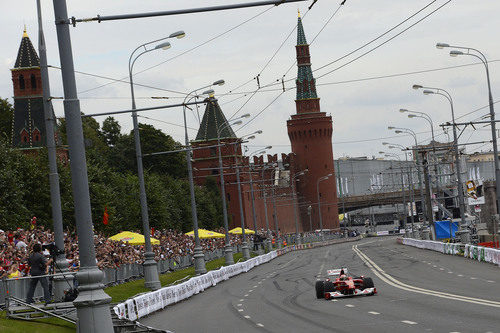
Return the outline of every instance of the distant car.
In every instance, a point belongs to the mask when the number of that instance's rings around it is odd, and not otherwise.
[[[346,268],[336,269],[328,270],[327,273],[329,277],[323,280],[318,280],[315,285],[316,295],[317,299],[327,299],[358,296],[364,295],[366,296],[375,295],[377,291],[371,278],[362,276],[356,277],[350,276]]]

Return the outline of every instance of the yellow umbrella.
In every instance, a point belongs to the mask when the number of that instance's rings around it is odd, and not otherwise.
[[[210,238],[223,238],[226,236],[223,234],[219,233],[212,231],[211,231],[204,229],[198,229],[198,234],[199,238],[203,239]],[[194,231],[191,231],[187,233],[185,234],[194,237]]]
[[[240,227],[236,227],[238,228],[235,228],[229,231],[229,233],[234,234],[242,234],[242,228]],[[245,234],[255,234],[255,231],[254,231],[250,229],[246,229],[245,227]]]
[[[145,244],[145,239],[143,235],[141,234],[136,233],[128,231],[124,231],[109,238],[110,240],[127,242],[131,245],[141,245]],[[151,244],[157,245],[160,244],[160,240],[153,238],[151,238]]]
[[[342,221],[344,220],[344,214],[339,214],[339,220]]]

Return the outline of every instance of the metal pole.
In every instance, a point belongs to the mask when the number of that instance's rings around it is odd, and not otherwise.
[[[77,332],[113,332],[113,325],[109,305],[111,298],[103,290],[103,273],[97,268],[96,261],[89,190],[86,160],[80,108],[77,93],[70,34],[68,25],[56,23],[64,96],[64,107],[70,159],[71,177],[78,241],[80,265],[79,271],[76,275],[79,283],[79,294],[73,303],[77,309],[78,323]],[[64,21],[68,19],[66,0],[53,0],[54,13],[56,22]]]
[[[421,204],[423,219],[424,224],[426,223],[426,219],[428,219],[425,208],[424,190],[422,178],[422,172],[421,168],[422,166],[420,162],[420,157],[418,151],[414,150],[414,155],[416,159],[416,163],[418,179],[419,183],[421,200]],[[418,148],[418,144],[416,136],[414,136],[415,142],[415,148]],[[431,221],[427,221],[428,224]]]
[[[137,117],[137,112],[133,111],[132,113],[134,137],[139,185],[140,195],[141,214],[143,225],[143,230],[145,241],[145,250],[144,257],[145,259],[143,264],[145,281],[145,287],[154,290],[161,288],[161,285],[158,274],[157,263],[154,258],[154,253],[152,250],[150,235],[150,229],[148,213],[147,200],[144,177],[141,146],[139,129]],[[132,104],[132,110],[136,109],[132,70],[135,62],[139,56],[147,52],[146,51],[138,55],[131,63],[133,52],[131,55],[129,61],[129,74],[131,94]]]
[[[250,163],[249,163],[248,169],[249,167],[249,179],[250,183],[251,201],[252,207],[253,225],[255,233],[257,233],[257,227],[256,218],[254,193],[253,185],[252,174]]]
[[[404,170],[402,162],[400,160],[401,170],[401,188],[402,192],[403,208],[402,210],[403,214],[403,226],[406,227],[407,215],[406,199],[404,183]]]
[[[292,178],[293,182],[292,187],[293,195],[294,213],[295,225],[296,233],[295,231],[296,241],[296,245],[300,245],[301,243],[298,224],[298,209],[297,204],[298,198],[296,194],[296,183],[295,177],[300,174],[297,174]]]
[[[414,212],[413,208],[414,198],[414,190],[412,172],[412,164],[410,163],[409,167],[409,171],[408,176],[410,187],[410,203],[411,223],[412,233],[414,229]],[[405,154],[406,162],[408,162],[408,155],[406,151]]]
[[[266,226],[267,231],[266,232],[267,235],[266,240],[266,247],[268,251],[272,251],[271,244],[271,239],[269,223],[268,217],[267,204],[267,195],[265,185],[265,183],[263,183],[263,192],[264,206],[264,210]],[[262,169],[262,179],[264,179],[264,174],[266,167],[265,165]]]
[[[250,253],[248,246],[245,230],[245,226],[244,215],[242,199],[241,187],[240,176],[239,167],[240,166],[236,165],[236,175],[237,179],[238,195],[240,210],[240,214],[242,233],[242,251],[243,257],[246,261],[247,260],[251,258]]]
[[[273,204],[274,218],[276,234],[276,238],[278,243],[278,248],[282,249],[282,243],[280,238],[280,234],[279,227],[277,211],[276,204],[276,196],[274,183],[272,188],[273,200]]]
[[[191,209],[193,222],[193,229],[195,244],[193,256],[194,260],[195,273],[198,275],[203,274],[207,272],[205,264],[204,254],[200,242],[198,231],[198,222],[197,213],[193,175],[192,164],[191,160],[192,152],[191,147],[188,136],[187,127],[186,112],[186,108],[184,105],[183,112],[184,123],[185,137],[185,144],[187,148],[186,155],[186,159],[188,171],[188,176],[190,188],[191,205]]]
[[[226,199],[224,179],[223,170],[221,150],[220,141],[220,132],[218,129],[217,134],[217,141],[219,146],[218,149],[219,168],[221,188],[221,193],[223,209],[223,216],[225,232],[225,251],[224,249],[225,257],[225,261],[226,265],[230,265],[234,264],[233,251],[230,242],[228,228],[228,220],[226,203]]]
[[[73,276],[64,274],[69,271],[64,250],[64,238],[63,223],[61,207],[60,188],[57,164],[57,155],[55,137],[55,117],[50,100],[50,87],[47,62],[46,47],[43,29],[42,18],[42,13],[40,0],[37,0],[38,23],[39,37],[39,49],[42,89],[43,105],[46,130],[46,140],[49,168],[49,175],[50,193],[53,223],[55,245],[60,252],[56,255],[56,259],[55,263],[56,269],[56,273],[63,273],[63,275],[54,277],[54,297],[55,301],[61,301],[64,297],[64,290],[68,288],[67,282],[71,287],[73,284]]]

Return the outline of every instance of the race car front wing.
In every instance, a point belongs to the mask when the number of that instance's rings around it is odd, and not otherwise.
[[[332,292],[325,292],[325,299],[330,299],[347,297],[360,296],[364,295],[367,296],[373,295],[377,293],[376,288],[366,288],[362,290],[358,289],[354,289],[354,293],[350,294],[344,294],[340,292],[336,291]]]

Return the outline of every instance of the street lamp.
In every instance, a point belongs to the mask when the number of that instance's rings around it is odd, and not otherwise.
[[[405,113],[411,113],[409,114],[408,114],[408,118],[412,119],[413,118],[420,118],[424,119],[430,124],[431,130],[432,144],[433,154],[433,158],[434,170],[436,182],[436,190],[439,194],[439,177],[438,160],[436,155],[435,142],[433,122],[432,119],[429,114],[428,114],[424,112],[420,112],[401,108],[398,112]]]
[[[250,166],[250,158],[255,155],[258,155],[263,154],[268,150],[272,148],[272,146],[268,146],[263,149],[260,149],[254,152],[249,155],[249,164],[248,168],[249,176],[250,187],[251,197],[252,210],[253,224],[254,230],[257,234],[256,212],[255,211],[255,200],[254,196],[253,181],[252,172]]]
[[[271,236],[270,232],[268,216],[267,205],[267,195],[265,187],[265,183],[263,183],[263,192],[264,206],[264,210],[266,226],[266,235],[267,233],[266,242],[266,247],[268,251],[272,251],[271,244]],[[272,165],[265,165],[262,167],[261,176],[261,180],[264,180],[264,173],[266,169],[270,166],[275,166],[275,164],[270,164]]]
[[[301,171],[293,176],[292,179],[292,185],[294,209],[295,226],[296,232],[296,244],[299,245],[301,244],[301,241],[299,233],[298,222],[298,214],[297,209],[298,211],[297,203],[298,199],[296,193],[296,181],[298,181],[299,180],[295,178],[302,176],[307,172],[308,172],[308,169],[304,169],[306,170]]]
[[[245,113],[244,115],[231,121],[226,122],[220,125],[217,129],[217,139],[218,151],[219,167],[220,179],[221,191],[223,214],[225,233],[225,261],[226,265],[230,265],[234,264],[233,251],[230,243],[227,212],[226,201],[225,187],[224,180],[222,159],[220,139],[220,135],[223,129],[225,129],[233,125],[233,126],[242,124],[242,118],[247,118],[251,115]]]
[[[188,177],[190,188],[191,206],[191,210],[193,222],[193,230],[195,245],[193,255],[194,261],[195,273],[198,275],[206,273],[205,260],[199,237],[198,228],[198,221],[193,177],[192,160],[191,162],[192,152],[187,130],[186,109],[186,103],[189,96],[199,90],[207,88],[213,85],[220,85],[224,84],[224,80],[218,80],[211,84],[192,91],[185,96],[183,103],[183,117],[184,121],[185,143],[187,149],[186,154],[186,160],[188,172]],[[208,90],[204,91],[202,95],[212,95],[214,92],[213,88]],[[191,99],[199,97],[195,94]]]
[[[317,184],[317,192],[318,208],[319,220],[320,232],[320,236],[323,241],[323,227],[321,209],[321,204],[320,197],[319,186],[320,182],[327,179],[333,175],[331,173],[327,175],[319,178],[318,177]]]
[[[140,194],[141,213],[143,224],[143,231],[145,239],[145,260],[143,264],[145,281],[145,286],[152,290],[160,289],[161,285],[159,278],[157,266],[151,244],[147,200],[145,188],[144,176],[142,160],[142,155],[139,130],[137,116],[137,112],[133,110],[132,114],[135,145]],[[135,110],[136,108],[133,79],[133,67],[137,59],[141,56],[152,51],[160,49],[166,49],[170,47],[170,43],[166,42],[161,43],[152,48],[146,48],[150,45],[169,38],[182,38],[186,33],[179,31],[167,37],[156,40],[140,45],[131,53],[128,64],[132,104],[132,109]],[[140,49],[144,49],[143,51],[134,57],[135,53]]]
[[[424,216],[424,224],[425,222],[425,218],[431,220],[428,222],[433,223],[434,221],[432,212],[426,212],[424,208],[425,204],[424,191],[422,176],[422,170],[420,170],[420,166],[424,167],[422,162],[422,165],[419,160],[419,156],[418,151],[415,156],[416,160],[417,168],[417,172],[419,180],[420,191],[421,199],[422,212]],[[404,133],[409,134],[414,138],[415,145],[415,149],[418,149],[418,142],[417,137],[415,132],[410,129],[404,128],[397,128],[389,125],[388,130],[395,130],[395,134],[400,134]]]
[[[238,164],[236,164],[236,172],[238,192],[239,205],[240,209],[240,215],[242,234],[242,254],[244,259],[247,260],[251,258],[245,231],[245,224],[243,207],[241,187],[240,172],[240,168]],[[256,134],[261,134],[263,130],[258,130],[253,133],[248,137],[246,137],[246,140],[254,139]]]
[[[426,95],[430,95],[434,94],[443,96],[449,101],[451,109],[453,127],[454,147],[455,158],[457,179],[457,189],[459,201],[460,214],[461,218],[461,223],[459,226],[459,230],[461,233],[461,238],[464,242],[468,242],[469,238],[468,235],[468,231],[461,229],[466,226],[465,215],[465,207],[463,189],[461,170],[460,159],[458,145],[458,138],[455,123],[454,110],[453,105],[453,101],[450,93],[442,88],[426,87],[418,85],[419,89],[424,89],[423,92]]]
[[[483,53],[476,49],[468,47],[456,46],[451,46],[445,43],[437,43],[436,46],[438,48],[445,48],[451,47],[453,48],[466,50],[468,52],[465,53],[461,51],[454,50],[450,51],[450,56],[457,57],[455,56],[466,55],[472,56],[478,58],[482,62],[485,67],[488,91],[490,123],[492,138],[493,149],[494,157],[495,175],[497,210],[498,215],[498,208],[500,204],[500,170],[497,139],[495,116],[494,106],[491,88],[489,70],[488,61],[486,57]]]

